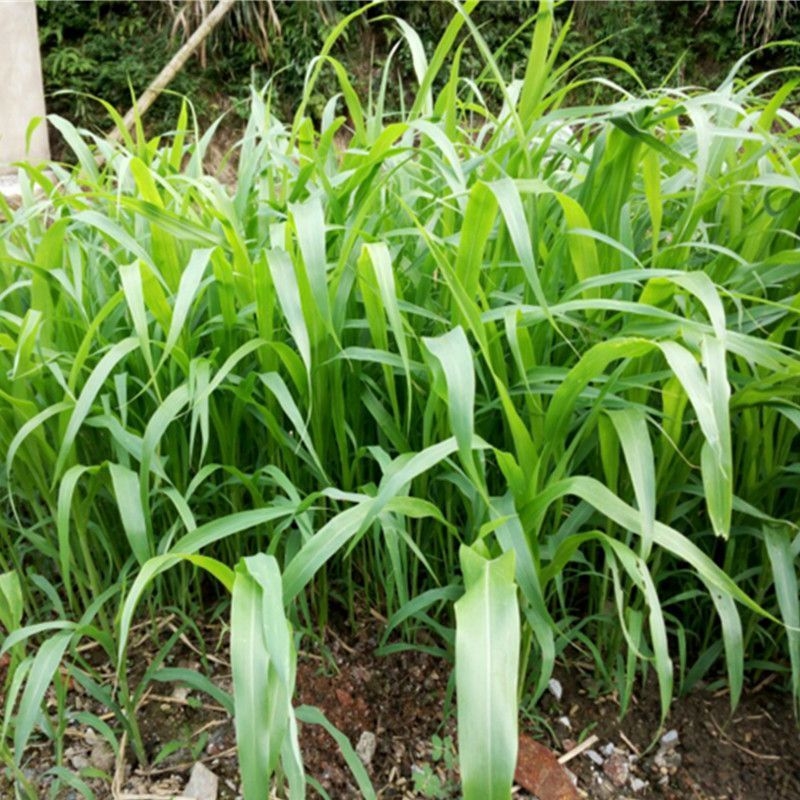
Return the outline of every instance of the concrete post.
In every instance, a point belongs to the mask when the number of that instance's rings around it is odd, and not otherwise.
[[[46,124],[40,123],[31,139],[30,148],[26,153],[26,133],[28,125],[33,117],[44,116],[45,110],[35,0],[0,0],[0,174],[14,170],[9,165],[13,161],[26,160],[35,162],[50,159]]]

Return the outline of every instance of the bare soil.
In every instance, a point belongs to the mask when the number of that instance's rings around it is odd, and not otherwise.
[[[667,800],[798,800],[800,796],[800,733],[789,696],[764,683],[749,690],[732,716],[726,692],[701,692],[674,701],[665,729],[660,728],[657,691],[641,690],[622,721],[615,693],[597,693],[589,673],[574,667],[560,666],[556,676],[563,689],[560,699],[548,693],[531,713],[521,718],[521,732],[549,748],[557,757],[577,748],[590,737],[598,737],[591,748],[571,757],[565,765],[577,781],[577,797],[606,800],[663,798]],[[448,690],[451,672],[447,661],[413,649],[380,657],[375,654],[382,628],[379,619],[367,615],[356,632],[329,630],[324,646],[300,654],[295,704],[315,705],[356,745],[360,744],[377,797],[387,800],[458,797],[454,696]],[[61,765],[82,776],[98,798],[169,798],[182,792],[193,764],[200,760],[219,777],[219,800],[239,798],[234,728],[224,709],[205,695],[174,683],[150,683],[137,712],[150,764],[136,764],[128,746],[118,756],[74,714],[81,711],[96,714],[117,731],[114,715],[72,680],[67,703],[74,717],[60,735]],[[306,772],[334,800],[360,797],[355,782],[333,739],[320,727],[302,724],[300,734]],[[163,665],[199,669],[227,692],[231,686],[226,630],[217,624],[203,627],[204,643],[181,635]],[[145,625],[131,649],[133,679],[140,677],[163,643],[178,631],[174,619],[165,618],[156,629]],[[57,752],[51,740],[41,737],[31,746],[24,770],[42,798],[48,797]],[[8,775],[0,778],[0,798],[14,796]],[[55,797],[74,800],[80,797],[74,788],[65,787]],[[665,731],[675,731],[668,750],[658,744]],[[97,663],[101,678],[110,684],[114,675]],[[535,797],[519,786],[514,791],[519,799]],[[538,800],[556,800],[541,787]],[[55,713],[56,697],[50,694],[50,711]],[[368,747],[370,734],[374,735],[374,754]],[[308,797],[321,796],[312,787]]]

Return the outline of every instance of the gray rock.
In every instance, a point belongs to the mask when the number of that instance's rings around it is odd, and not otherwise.
[[[366,766],[370,764],[376,751],[377,742],[376,735],[370,731],[363,731],[356,746],[356,752],[363,764]]]
[[[99,739],[93,746],[89,757],[92,766],[106,773],[112,773],[115,763],[115,756],[113,751],[109,744],[103,739]]]
[[[648,781],[643,780],[633,775],[630,779],[630,786],[631,790],[637,793],[641,792],[649,785]]]
[[[619,788],[623,787],[628,781],[630,770],[630,765],[626,756],[621,751],[615,751],[603,764],[603,771],[615,786]]]
[[[194,800],[217,800],[219,779],[216,774],[211,771],[200,762],[196,762],[192,768],[190,775],[189,781],[183,791],[183,795]]]
[[[74,769],[79,771],[87,768],[93,766],[89,758],[83,753],[77,753],[68,756],[68,761]]]

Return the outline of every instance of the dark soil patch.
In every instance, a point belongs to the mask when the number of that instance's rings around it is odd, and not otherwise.
[[[552,734],[548,743],[557,751],[571,748],[576,738],[594,735],[599,738],[593,749],[608,761],[601,748],[612,745],[626,756],[636,756],[631,766],[631,774],[649,785],[638,793],[631,792],[630,783],[618,793],[610,793],[603,767],[584,754],[567,764],[579,776],[579,784],[593,798],[659,797],[670,800],[797,800],[800,796],[800,732],[789,695],[764,687],[746,693],[732,715],[727,691],[713,693],[700,691],[674,701],[664,729],[659,729],[660,709],[656,686],[634,698],[632,707],[623,719],[619,720],[619,708],[614,693],[595,697],[586,686],[590,682],[573,673],[560,671],[564,694],[559,704],[548,698],[542,701]],[[659,739],[665,732],[677,732],[677,743],[670,757],[658,759]],[[567,731],[557,721],[563,714],[569,717],[573,730]]]
[[[300,703],[317,706],[336,727],[346,735],[354,746],[366,735],[375,735],[375,751],[368,765],[373,785],[381,798],[405,798],[413,784],[413,770],[431,762],[432,736],[454,736],[454,724],[443,715],[449,670],[448,664],[430,655],[409,650],[383,658],[374,655],[381,629],[374,623],[363,626],[349,642],[337,637],[329,645],[329,655],[332,662],[327,669],[320,662],[306,658],[298,668],[297,696]],[[301,747],[308,772],[317,778],[333,798],[359,797],[351,774],[329,735],[318,726],[304,726],[301,730]]]
[[[767,686],[748,692],[732,717],[725,694],[700,693],[675,701],[666,726],[678,734],[666,758],[659,756],[659,715],[657,691],[641,692],[622,721],[614,694],[596,695],[586,674],[561,668],[557,676],[564,689],[560,701],[548,693],[521,728],[560,756],[591,736],[598,737],[592,748],[570,758],[566,766],[576,777],[581,795],[593,799],[662,798],[669,800],[798,800],[800,796],[800,734],[789,697]],[[389,800],[430,797],[457,798],[454,707],[447,702],[450,667],[444,660],[411,649],[380,657],[374,654],[381,634],[381,622],[368,617],[355,633],[330,634],[326,646],[300,655],[296,703],[317,706],[355,745],[374,734],[375,749],[366,768],[379,797]],[[239,791],[233,723],[223,708],[206,696],[179,684],[152,682],[139,707],[139,721],[150,765],[136,765],[128,747],[123,758],[114,759],[110,747],[75,715],[62,734],[62,765],[85,779],[100,800],[126,794],[168,798],[182,791],[193,763],[200,760],[220,778],[219,800],[235,800]],[[355,782],[333,739],[319,726],[301,725],[300,736],[306,772],[335,800],[359,797]],[[225,632],[217,625],[203,628],[205,643],[180,638],[163,665],[200,670],[227,692],[231,687]],[[24,770],[42,797],[48,796],[55,753],[52,742],[40,738],[30,749]],[[136,641],[134,673],[141,674],[171,632],[172,622]],[[113,714],[72,682],[67,707],[97,715],[118,731]],[[10,780],[0,777],[0,798],[14,795]],[[80,796],[66,787],[56,797],[72,800]],[[516,798],[533,797],[517,788]],[[91,776],[101,768],[107,778]]]

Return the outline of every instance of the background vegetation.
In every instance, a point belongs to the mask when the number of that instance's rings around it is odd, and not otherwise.
[[[630,65],[645,86],[715,85],[741,56],[767,41],[791,38],[800,23],[800,4],[754,4],[751,15],[737,2],[678,0],[671,2],[564,2],[555,11],[559,24],[574,14],[574,25],[560,55],[562,61],[592,46],[595,55],[619,59]],[[101,97],[123,111],[130,106],[131,90],[141,93],[197,22],[199,3],[154,2],[144,3],[128,0],[37,0],[48,109],[80,125],[99,130],[108,124],[104,109],[87,96]],[[208,124],[225,110],[235,110],[229,125],[239,132],[247,111],[250,86],[272,81],[277,107],[285,118],[291,117],[302,95],[306,68],[335,24],[360,6],[356,0],[296,2],[289,0],[253,0],[239,5],[169,88],[177,94],[190,96],[201,119]],[[357,19],[338,39],[332,52],[352,76],[360,92],[377,91],[382,68],[401,34],[391,17],[401,16],[417,31],[429,57],[451,17],[448,3],[390,0]],[[527,56],[527,36],[511,37],[536,8],[533,0],[499,0],[479,5],[473,17],[506,76],[522,76]],[[413,85],[412,55],[402,47],[395,57],[387,91],[392,107]],[[797,48],[779,47],[758,54],[742,67],[741,75],[800,63]],[[317,120],[327,98],[337,90],[334,75],[326,73],[319,79],[308,107]],[[147,116],[154,127],[175,119],[180,99],[165,94]],[[477,77],[486,64],[474,43],[467,42],[462,57],[462,74]],[[603,72],[630,90],[638,84],[628,73],[606,65],[583,65],[590,75]],[[589,102],[605,94],[600,85],[574,95],[573,102]]]

